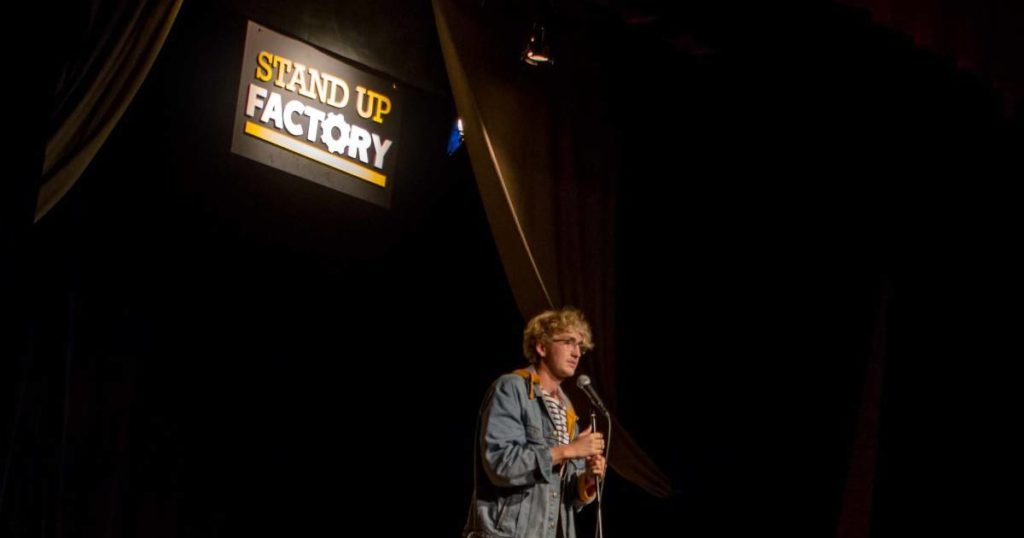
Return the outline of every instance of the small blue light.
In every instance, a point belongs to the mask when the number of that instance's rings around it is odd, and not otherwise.
[[[464,140],[464,133],[461,119],[457,119],[451,131],[447,146],[447,154],[450,156],[461,146]]]

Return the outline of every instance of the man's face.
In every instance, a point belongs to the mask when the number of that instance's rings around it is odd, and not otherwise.
[[[541,357],[541,363],[538,367],[545,368],[558,380],[563,380],[573,376],[583,353],[581,349],[583,338],[579,332],[572,330],[554,334],[549,343],[539,343],[536,350]]]

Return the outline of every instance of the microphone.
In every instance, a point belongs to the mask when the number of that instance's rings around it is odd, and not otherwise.
[[[603,402],[596,392],[592,385],[589,376],[585,375],[580,375],[577,380],[577,387],[587,395],[594,407],[601,411],[605,416],[609,415],[609,413]]]

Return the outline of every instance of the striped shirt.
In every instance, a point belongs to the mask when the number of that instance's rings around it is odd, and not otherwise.
[[[567,427],[567,407],[557,392],[553,395],[541,389],[543,400],[549,414],[554,424],[554,433],[558,440],[559,444],[564,445],[569,443],[569,433]]]

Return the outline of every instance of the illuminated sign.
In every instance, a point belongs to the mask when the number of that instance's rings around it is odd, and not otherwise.
[[[385,207],[389,207],[397,156],[401,106],[396,84],[352,67],[306,44],[279,34],[250,21],[248,25],[232,142],[232,152]]]

